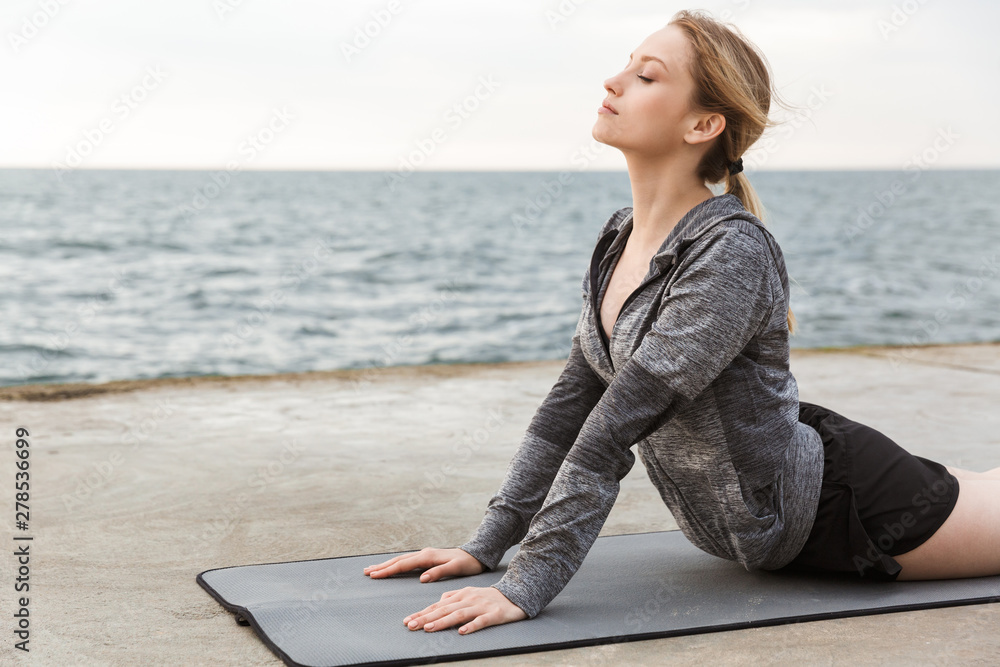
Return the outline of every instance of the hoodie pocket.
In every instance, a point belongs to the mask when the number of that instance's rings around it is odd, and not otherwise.
[[[741,494],[743,498],[744,505],[749,513],[757,519],[770,519],[774,517],[776,512],[778,482],[771,482],[771,483],[759,488],[747,491],[741,487]]]
[[[642,461],[646,467],[650,478],[678,525],[692,543],[699,548],[720,558],[735,559],[732,550],[724,545],[720,539],[724,537],[726,532],[718,512],[707,511],[706,503],[695,503],[699,511],[690,503],[656,456],[654,451],[643,451],[643,447],[649,447],[645,440],[638,445]]]
[[[775,478],[763,482],[759,477],[755,482],[741,475],[730,460],[726,466],[734,483],[729,486],[731,495],[730,500],[736,510],[747,512],[744,516],[748,523],[762,528],[770,525],[776,519],[782,483],[781,473]]]

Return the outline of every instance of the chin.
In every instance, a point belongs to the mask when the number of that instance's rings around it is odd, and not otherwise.
[[[592,138],[596,141],[614,148],[618,148],[614,139],[605,135],[607,134],[600,129],[600,118],[592,129]]]

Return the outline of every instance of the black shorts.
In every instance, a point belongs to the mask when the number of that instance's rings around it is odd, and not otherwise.
[[[902,569],[893,556],[905,553],[921,545],[943,524],[955,506],[959,490],[959,482],[943,465],[909,453],[879,431],[818,405],[800,401],[799,420],[815,428],[822,438],[825,454],[823,480],[816,520],[802,552],[785,568],[847,572],[883,580],[894,580]]]

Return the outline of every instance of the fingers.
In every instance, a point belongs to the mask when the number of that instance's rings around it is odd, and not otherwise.
[[[382,577],[409,571],[419,567],[425,566],[424,562],[426,554],[422,552],[403,554],[378,564],[366,566],[362,572],[371,577]]]
[[[433,603],[417,613],[409,615],[403,619],[404,624],[411,630],[419,629],[425,626],[426,623],[434,621],[441,616],[445,605],[449,604],[453,605],[457,602],[449,598],[446,602],[445,597],[448,593],[442,595],[442,600],[438,602]],[[449,591],[449,593],[454,593],[458,591]]]
[[[424,625],[424,630],[428,632],[432,632],[449,628],[460,624],[459,630],[460,634],[466,634],[471,630],[465,625],[460,625],[469,620],[475,622],[476,618],[476,612],[468,608],[461,608],[445,615]]]
[[[458,569],[453,562],[448,562],[431,568],[421,574],[420,579],[421,582],[426,583],[439,580],[443,577],[453,575],[457,573]]]
[[[487,615],[479,612],[476,606],[468,601],[459,601],[432,609],[435,605],[403,620],[409,630],[423,629],[428,632],[443,630],[464,623],[458,630],[463,635],[490,624],[486,621]]]
[[[464,635],[489,626],[504,622],[488,600],[484,600],[482,590],[472,587],[445,592],[441,600],[412,615],[404,617],[404,624],[411,630],[423,629],[428,632],[432,632],[458,626],[458,632]]]
[[[491,624],[486,620],[487,616],[483,614],[474,618],[469,622],[459,627],[458,632],[462,634],[468,634],[485,627],[487,627]]]
[[[429,554],[423,563],[429,569],[420,576],[420,581],[426,583],[440,580],[445,577],[458,576],[477,573],[476,569],[482,572],[482,567],[477,560],[457,548],[448,550],[438,550]],[[461,554],[475,561],[476,568],[468,567],[472,564],[467,561],[463,561],[457,554]]]

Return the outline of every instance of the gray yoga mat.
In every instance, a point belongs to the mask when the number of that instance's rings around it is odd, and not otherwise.
[[[434,632],[410,631],[401,619],[439,600],[442,593],[467,586],[486,587],[498,581],[519,545],[507,550],[496,571],[420,584],[418,570],[375,581],[362,573],[363,567],[414,550],[209,569],[197,575],[197,582],[244,625],[250,624],[261,639],[288,665],[315,667],[418,664],[557,649],[840,617],[1000,601],[1000,576],[940,581],[894,582],[868,581],[852,575],[819,575],[785,572],[747,571],[738,564],[702,553],[676,530],[598,537],[582,565],[560,594],[536,618],[482,629],[468,635],[459,635],[458,625]]]

